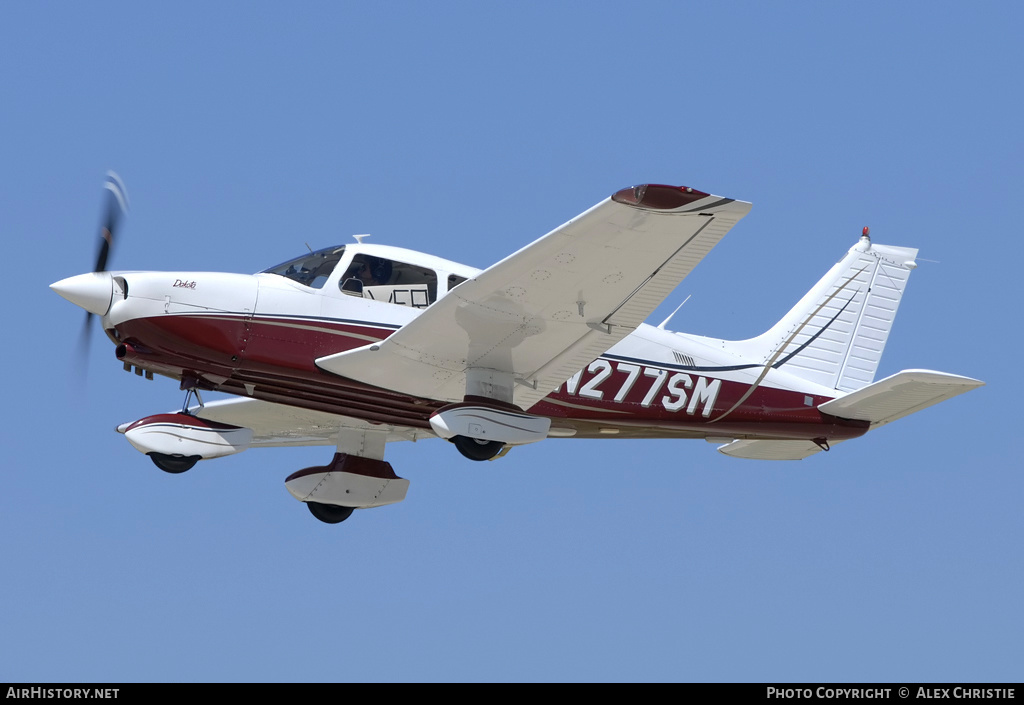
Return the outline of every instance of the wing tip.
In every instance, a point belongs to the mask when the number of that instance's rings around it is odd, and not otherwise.
[[[621,189],[611,196],[612,200],[625,205],[655,210],[675,210],[710,196],[710,194],[685,186],[673,186],[658,184],[643,184]]]

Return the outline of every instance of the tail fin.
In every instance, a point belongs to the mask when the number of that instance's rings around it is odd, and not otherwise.
[[[762,359],[764,363],[783,368],[797,376],[845,393],[859,389],[873,381],[888,336],[911,271],[916,267],[917,249],[872,244],[866,233],[855,246],[769,331],[753,339],[737,342],[736,346],[744,355]]]

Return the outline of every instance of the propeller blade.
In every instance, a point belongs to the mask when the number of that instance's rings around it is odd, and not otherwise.
[[[83,386],[88,374],[88,362],[91,339],[92,324],[91,320],[94,314],[87,312],[86,313],[78,343],[78,354],[73,355],[76,359],[74,366],[76,369],[75,377]]]
[[[106,207],[100,231],[100,241],[93,272],[106,272],[107,264],[120,222],[128,210],[128,199],[125,186],[120,177],[114,171],[107,171],[104,187],[106,191]],[[80,367],[78,378],[84,380],[85,376],[93,326],[91,321],[94,315],[88,308],[79,341],[78,363]],[[72,289],[81,298],[84,288],[80,285]],[[73,301],[80,305],[80,301]]]
[[[109,170],[104,187],[108,192],[106,214],[100,232],[101,239],[95,265],[93,271],[98,272],[105,271],[110,253],[120,221],[128,209],[128,201],[126,191],[123,182],[115,172]]]

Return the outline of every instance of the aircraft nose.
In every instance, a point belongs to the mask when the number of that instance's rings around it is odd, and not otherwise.
[[[51,284],[50,288],[64,298],[91,313],[98,315],[105,315],[110,308],[113,292],[113,283],[112,276],[106,272],[94,272],[70,277]]]

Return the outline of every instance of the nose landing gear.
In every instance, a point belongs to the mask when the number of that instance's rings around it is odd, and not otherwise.
[[[188,456],[177,454],[172,455],[154,452],[152,452],[147,455],[157,467],[163,471],[172,474],[178,474],[183,473],[191,469],[202,457],[198,455]]]

